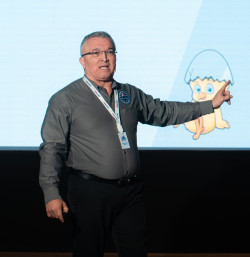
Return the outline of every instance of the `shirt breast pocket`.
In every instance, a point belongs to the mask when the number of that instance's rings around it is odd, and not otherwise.
[[[136,109],[132,108],[124,107],[126,108],[121,108],[120,113],[123,129],[127,132],[135,132],[137,130],[138,118],[138,114]]]

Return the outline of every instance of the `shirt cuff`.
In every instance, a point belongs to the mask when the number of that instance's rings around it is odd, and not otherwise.
[[[45,203],[47,203],[52,200],[58,199],[62,199],[59,193],[59,192],[58,188],[53,187],[49,187],[51,188],[46,188],[48,189],[44,190],[44,195]]]

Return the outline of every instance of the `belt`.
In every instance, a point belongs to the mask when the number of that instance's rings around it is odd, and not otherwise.
[[[126,185],[134,183],[139,180],[137,176],[136,175],[133,177],[128,178],[112,179],[107,179],[96,176],[92,174],[86,173],[80,170],[77,170],[70,167],[69,170],[69,174],[70,174],[84,178],[86,180],[98,181],[101,182],[110,184],[121,185]]]

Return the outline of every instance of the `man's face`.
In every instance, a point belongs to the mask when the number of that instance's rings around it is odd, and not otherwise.
[[[85,71],[85,75],[91,80],[98,84],[99,83],[105,82],[112,81],[116,66],[116,55],[108,54],[104,52],[101,52],[99,56],[97,56],[90,54],[80,58],[80,62],[83,67]],[[84,54],[89,52],[106,51],[111,50],[115,50],[114,47],[111,42],[108,38],[104,38],[94,37],[95,38],[91,38],[83,45],[82,54]]]

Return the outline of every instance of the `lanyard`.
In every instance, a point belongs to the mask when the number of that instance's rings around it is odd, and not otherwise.
[[[122,133],[123,131],[122,125],[121,125],[119,109],[118,91],[116,90],[114,90],[115,100],[115,113],[112,109],[108,104],[103,97],[98,91],[86,77],[85,75],[83,78],[83,80],[92,91],[97,97],[99,100],[108,111],[111,115],[116,121],[116,125],[119,133]]]

